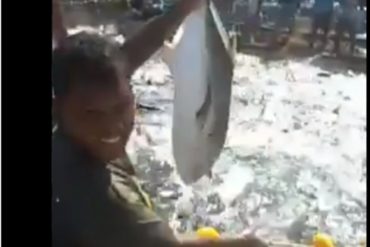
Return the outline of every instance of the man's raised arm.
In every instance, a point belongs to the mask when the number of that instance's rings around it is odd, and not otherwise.
[[[128,74],[132,73],[158,50],[163,44],[166,38],[179,27],[181,23],[190,13],[201,5],[206,0],[180,0],[171,11],[155,18],[149,22],[140,30],[126,41],[122,47],[123,52],[128,66]]]

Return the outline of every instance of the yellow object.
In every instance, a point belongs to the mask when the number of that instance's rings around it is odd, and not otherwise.
[[[334,243],[332,239],[329,235],[320,233],[317,233],[314,237],[313,242],[313,246],[316,247],[335,247]]]
[[[198,238],[203,239],[215,240],[220,239],[220,235],[217,230],[211,227],[205,227],[198,229],[196,233]]]
[[[366,247],[366,239],[364,239],[360,241],[360,246],[362,247]]]

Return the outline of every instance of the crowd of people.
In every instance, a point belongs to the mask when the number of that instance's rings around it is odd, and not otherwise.
[[[365,19],[363,14],[366,9],[366,0],[314,0],[311,11],[312,17],[312,27],[309,42],[309,47],[314,48],[319,40],[320,42],[320,47],[324,49],[327,45],[329,38],[330,31],[334,29],[334,42],[333,53],[337,54],[341,54],[340,44],[347,33],[350,46],[350,53],[353,54],[355,52],[356,34],[360,31],[362,23]],[[295,25],[295,17],[298,11],[301,7],[307,1],[303,0],[277,0],[279,7],[278,13],[275,20],[274,35],[276,39],[287,30],[290,35]],[[258,29],[261,22],[261,13],[263,10],[263,5],[267,0],[244,0],[242,2],[248,4],[248,17],[245,21],[246,27],[251,34],[252,41],[254,34]],[[160,11],[150,11],[155,15],[169,10],[176,0],[131,0],[131,6],[135,9],[146,13],[150,8],[148,3],[155,4],[156,10],[160,9]],[[321,30],[321,35],[318,34]],[[234,0],[234,2],[241,2]]]
[[[313,49],[319,38],[318,34],[320,30],[322,31],[321,42],[322,48],[325,48],[328,40],[331,29],[333,28],[335,32],[334,41],[334,47],[333,52],[337,54],[341,54],[340,45],[345,33],[348,33],[350,44],[350,53],[353,54],[355,50],[356,38],[356,34],[360,31],[362,23],[365,19],[361,13],[366,10],[366,0],[341,0],[337,1],[333,0],[314,0],[312,8],[312,23],[311,36],[309,42],[310,47]],[[304,1],[300,0],[279,0],[279,12],[275,24],[275,33],[277,37],[282,31],[287,29],[290,34],[295,26],[295,17],[300,7]],[[259,2],[258,6],[262,5],[263,0],[250,0],[250,2]],[[261,7],[256,11],[256,15],[260,15]]]

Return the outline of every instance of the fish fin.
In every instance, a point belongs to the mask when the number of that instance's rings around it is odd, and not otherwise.
[[[207,87],[205,99],[202,105],[198,111],[196,113],[196,118],[202,129],[204,128],[206,121],[207,115],[209,111],[211,103],[211,90],[210,85],[207,85]]]

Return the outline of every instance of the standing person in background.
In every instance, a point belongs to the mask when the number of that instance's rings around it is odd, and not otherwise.
[[[294,27],[295,23],[295,16],[299,7],[300,1],[301,0],[279,0],[279,11],[278,16],[276,22],[273,38],[274,38],[274,42],[278,41],[280,35],[285,29],[289,29],[288,30],[289,35],[292,31]]]
[[[250,41],[251,43],[255,43],[255,35],[258,31],[260,27],[260,13],[262,4],[262,0],[249,0],[248,7],[248,17],[246,25],[247,26],[249,30],[248,31],[250,34]]]
[[[310,43],[310,47],[313,48],[317,37],[318,30],[321,29],[323,32],[322,41],[322,45],[324,49],[326,47],[328,32],[329,32],[331,20],[333,16],[334,0],[315,0],[315,2],[313,8],[313,17],[312,34]]]
[[[358,0],[340,0],[340,8],[341,8],[336,25],[336,35],[334,43],[334,52],[339,55],[341,54],[340,47],[340,43],[343,36],[346,31],[349,35],[350,48],[350,52],[351,56],[355,51],[356,35],[359,25],[359,12],[358,8],[359,4]]]
[[[262,0],[249,0],[248,7],[249,11],[249,15],[250,15],[254,16],[259,15],[262,3]]]

